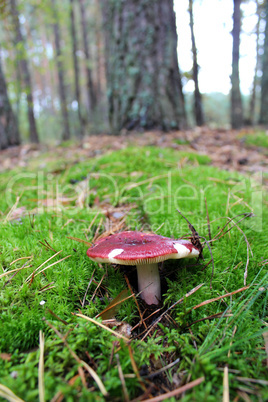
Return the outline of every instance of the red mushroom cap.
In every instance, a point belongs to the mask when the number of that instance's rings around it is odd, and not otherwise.
[[[159,235],[134,231],[125,231],[101,239],[95,243],[92,247],[87,250],[88,257],[94,261],[101,262],[107,262],[125,265],[151,264],[171,259],[178,259],[188,257],[195,257],[199,256],[199,251],[190,241],[181,239],[179,240],[175,240]]]

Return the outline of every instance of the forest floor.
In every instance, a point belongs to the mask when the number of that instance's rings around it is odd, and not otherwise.
[[[50,400],[54,402],[69,401],[173,401],[181,394],[183,402],[228,400],[257,402],[268,400],[267,376],[268,358],[268,306],[267,237],[268,136],[265,131],[228,131],[203,128],[180,132],[165,133],[159,132],[135,133],[120,136],[92,135],[79,142],[69,141],[59,145],[24,145],[0,151],[0,397],[13,401]],[[174,238],[193,236],[186,221],[178,214],[178,209],[186,216],[202,238],[204,260],[167,261],[160,267],[162,299],[156,309],[144,305],[137,291],[137,277],[135,271],[108,264],[102,265],[89,260],[86,255],[87,248],[99,238],[123,230],[148,231]]]
[[[124,149],[129,146],[153,146],[173,148],[180,151],[191,152],[196,152],[200,154],[207,155],[211,158],[211,165],[227,170],[234,170],[242,172],[259,172],[268,173],[268,132],[258,135],[251,129],[245,129],[240,131],[220,129],[209,129],[205,127],[184,131],[185,132],[177,131],[166,133],[156,131],[141,133],[133,133],[117,136],[103,134],[87,136],[82,142],[69,141],[60,146],[38,146],[29,144],[11,148],[0,152],[0,172],[18,167],[26,167],[30,160],[39,158],[41,154],[47,153],[49,158],[49,152],[52,158],[65,156],[71,162],[79,161],[85,158],[91,158],[105,153],[109,151]]]

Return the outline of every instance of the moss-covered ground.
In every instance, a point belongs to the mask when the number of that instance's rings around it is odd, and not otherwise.
[[[183,401],[218,401],[223,398],[224,390],[223,383],[229,384],[230,400],[268,400],[267,363],[267,311],[268,289],[267,258],[267,197],[263,189],[260,175],[247,176],[210,167],[210,157],[154,147],[131,147],[75,163],[51,157],[49,162],[43,163],[40,157],[23,170],[17,168],[1,174],[0,191],[1,230],[0,228],[0,394],[11,392],[10,400],[16,400],[15,395],[25,401],[49,400],[56,401],[106,401],[143,400],[172,391],[189,383],[189,390],[181,396]],[[187,223],[177,211],[178,208],[202,236],[209,241],[209,228],[213,241],[209,242],[213,258],[214,270],[209,249],[204,247],[204,260],[166,261],[162,272],[163,309],[148,320],[147,332],[140,317],[144,308],[138,296],[128,298],[116,307],[116,326],[111,325],[117,336],[100,326],[101,318],[95,318],[118,294],[130,295],[123,270],[95,263],[86,257],[87,244],[102,233],[124,229],[150,231],[177,238],[191,235]],[[129,342],[123,339],[122,322],[129,324],[133,329]],[[132,271],[129,281],[135,292],[135,275]],[[92,322],[76,315],[78,312],[96,321]],[[156,325],[154,321],[169,308],[169,310]],[[44,337],[44,354],[42,350],[42,333]],[[175,395],[165,400],[175,401]],[[42,373],[42,355],[45,364]],[[171,308],[179,299],[183,300]],[[69,237],[84,240],[80,242]]]

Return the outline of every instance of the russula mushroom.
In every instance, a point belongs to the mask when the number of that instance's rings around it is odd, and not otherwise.
[[[140,297],[148,304],[158,304],[161,299],[161,292],[160,277],[158,269],[158,263],[170,259],[179,259],[199,256],[199,251],[190,241],[181,239],[177,240],[150,233],[144,233],[136,231],[125,231],[120,233],[114,234],[101,239],[87,250],[87,254],[90,259],[97,262],[118,264],[123,265],[136,265],[138,280],[138,290],[142,292]]]

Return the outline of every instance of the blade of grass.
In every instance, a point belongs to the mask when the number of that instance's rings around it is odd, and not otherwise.
[[[38,381],[39,397],[39,401],[41,402],[45,402],[45,395],[44,376],[44,348],[45,340],[44,335],[41,330],[39,333],[39,339],[40,355],[39,359],[38,376]]]
[[[23,400],[18,397],[7,387],[1,384],[0,385],[0,397],[1,397],[11,402],[24,402],[24,400]]]

